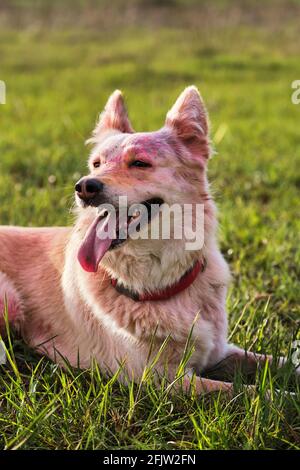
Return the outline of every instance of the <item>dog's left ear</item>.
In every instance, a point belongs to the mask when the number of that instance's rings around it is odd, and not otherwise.
[[[173,130],[182,141],[188,146],[196,148],[197,144],[207,142],[209,125],[207,112],[203,101],[198,89],[194,86],[190,86],[183,91],[171,109],[167,114],[165,125]]]
[[[94,138],[100,135],[102,131],[113,130],[117,130],[123,133],[130,133],[134,132],[130,122],[128,116],[122,93],[120,90],[115,90],[108,100],[104,109],[100,116],[93,133]]]

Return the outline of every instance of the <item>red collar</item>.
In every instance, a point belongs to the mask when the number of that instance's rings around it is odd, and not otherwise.
[[[200,271],[203,272],[206,267],[206,261],[203,257],[202,261],[197,260],[193,267],[186,272],[181,278],[178,282],[162,290],[156,292],[141,294],[136,293],[124,287],[118,283],[117,279],[112,278],[111,283],[116,289],[119,293],[127,296],[136,301],[151,301],[166,300],[174,296],[188,287],[193,283]]]

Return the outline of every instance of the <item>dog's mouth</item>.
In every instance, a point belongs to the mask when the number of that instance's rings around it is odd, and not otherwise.
[[[157,197],[146,200],[130,208],[130,211],[115,208],[115,210],[111,212],[105,208],[100,211],[99,214],[88,230],[78,252],[78,259],[83,269],[88,272],[97,272],[99,263],[107,252],[120,247],[134,234],[142,230],[145,226],[151,222],[158,213],[161,206],[164,202],[161,198]]]

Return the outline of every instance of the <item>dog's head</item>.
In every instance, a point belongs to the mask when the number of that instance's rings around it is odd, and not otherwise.
[[[120,226],[115,232],[115,236],[103,236],[107,229],[111,215],[110,207],[117,209],[114,219],[119,222],[122,203],[127,205],[127,209],[134,206],[134,210],[127,210],[125,224],[129,232],[131,226],[137,227],[141,232],[149,232],[149,221],[163,218],[164,208],[175,205],[179,206],[209,203],[208,188],[206,177],[206,164],[210,154],[207,113],[203,101],[196,87],[192,86],[185,89],[167,115],[165,124],[160,130],[153,132],[134,132],[128,117],[121,92],[117,90],[111,95],[93,133],[92,138],[88,141],[93,147],[89,160],[89,175],[81,179],[76,185],[76,200],[81,212],[86,211],[91,218],[91,222],[79,251],[79,261],[86,271],[96,271],[103,257],[102,265],[111,267],[121,255],[138,256],[153,256],[170,242],[159,235],[158,240],[119,236],[121,232]],[[146,219],[141,219],[141,207],[146,208]]]

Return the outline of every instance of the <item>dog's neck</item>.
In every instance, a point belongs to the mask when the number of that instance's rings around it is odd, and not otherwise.
[[[136,243],[132,246],[125,247],[115,252],[108,253],[103,259],[101,264],[113,279],[117,279],[118,283],[131,290],[140,294],[147,292],[152,293],[170,286],[178,282],[187,271],[193,267],[195,261],[202,258],[202,251],[186,251],[182,241],[172,240],[173,241],[156,241],[156,243],[151,242],[151,253],[147,247],[147,242]]]
[[[171,286],[178,282],[194,265],[198,259],[201,263],[204,258],[208,262],[209,252],[218,250],[215,236],[217,225],[215,214],[215,207],[212,201],[208,201],[205,205],[204,240],[204,246],[200,249],[191,251],[187,249],[186,240],[179,240],[175,239],[167,240],[144,240],[128,241],[124,246],[117,250],[108,252],[101,262],[101,264],[111,277],[115,279],[126,288],[138,293],[142,294],[146,291],[151,293]]]
[[[127,289],[120,284],[116,278],[111,279],[111,283],[120,294],[125,295],[133,300],[142,302],[145,301],[158,301],[167,300],[172,297],[178,294],[188,288],[195,280],[200,272],[204,272],[206,265],[206,260],[205,259],[201,260],[197,260],[191,268],[181,277],[179,281],[174,283],[163,289],[161,288],[155,291],[147,292],[147,285],[144,293],[139,294],[134,291]]]

